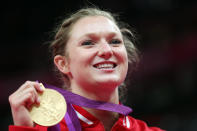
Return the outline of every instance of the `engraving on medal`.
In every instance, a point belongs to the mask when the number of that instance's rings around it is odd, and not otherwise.
[[[62,120],[65,115],[67,107],[66,104],[64,97],[58,92],[52,89],[45,89],[43,93],[39,95],[41,99],[41,102],[39,106],[34,105],[30,111],[30,115],[33,121],[36,123],[40,125],[47,126],[52,126],[56,124]]]

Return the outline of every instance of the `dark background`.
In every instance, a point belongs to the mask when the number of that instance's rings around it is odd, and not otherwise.
[[[96,1],[86,0],[82,1],[78,0],[52,1],[27,1],[6,1],[0,4],[1,16],[1,29],[0,72],[0,89],[1,87],[0,97],[1,111],[0,130],[7,130],[8,125],[12,124],[12,120],[11,113],[8,101],[8,96],[12,93],[22,84],[27,80],[38,80],[52,84],[57,84],[53,70],[53,66],[48,49],[48,45],[44,43],[49,40],[50,33],[55,25],[64,14],[72,12],[86,5],[96,5],[101,8],[120,14],[122,20],[130,24],[137,31],[139,40],[137,45],[142,55],[142,59],[138,69],[129,79],[131,80],[129,87],[127,105],[133,108],[134,112],[131,115],[139,119],[146,121],[149,125],[158,126],[169,131],[197,131],[197,104],[196,106],[197,90],[196,88],[197,84],[197,20],[197,0],[100,0]]]

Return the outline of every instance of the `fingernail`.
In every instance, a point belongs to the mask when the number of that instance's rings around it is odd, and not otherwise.
[[[41,83],[39,83],[41,91],[42,90],[46,89],[45,88],[43,84]]]
[[[37,101],[37,103],[40,103],[40,98],[38,96]]]

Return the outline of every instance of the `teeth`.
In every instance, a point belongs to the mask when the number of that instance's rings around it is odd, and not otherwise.
[[[104,68],[110,68],[111,69],[115,66],[112,64],[99,64],[95,67],[99,69]]]

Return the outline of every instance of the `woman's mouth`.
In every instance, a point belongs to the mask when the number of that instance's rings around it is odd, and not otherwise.
[[[109,64],[109,62],[105,63],[107,62],[103,62],[101,63],[100,63],[93,65],[95,68],[100,69],[114,69],[117,65],[114,63],[110,62]]]

